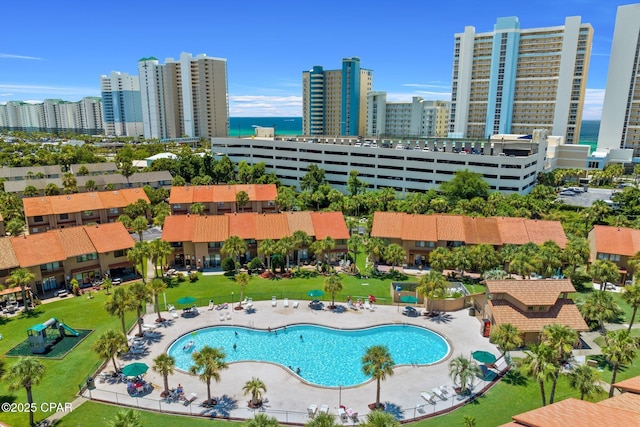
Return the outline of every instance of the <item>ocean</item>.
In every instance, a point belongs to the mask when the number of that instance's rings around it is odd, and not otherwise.
[[[579,138],[579,144],[590,145],[591,147],[591,153],[595,150],[597,143],[598,134],[600,125],[600,120],[583,120],[581,124],[581,130]]]
[[[294,135],[298,135],[302,134],[302,117],[230,117],[229,134],[230,137],[249,137],[255,134],[254,127],[275,127],[275,136]]]

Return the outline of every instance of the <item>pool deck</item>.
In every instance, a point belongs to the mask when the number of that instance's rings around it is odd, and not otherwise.
[[[423,317],[410,318],[401,314],[401,307],[376,305],[374,310],[348,310],[338,313],[327,310],[311,310],[307,305],[309,301],[300,301],[299,308],[293,308],[293,301],[289,301],[289,307],[283,307],[283,300],[278,300],[275,308],[270,301],[253,302],[253,312],[228,309],[222,311],[231,313],[231,320],[219,320],[219,311],[202,307],[198,316],[190,318],[181,317],[156,328],[157,336],[145,338],[147,350],[141,354],[127,354],[116,360],[122,366],[134,361],[143,362],[151,367],[156,356],[166,351],[175,339],[194,330],[215,325],[233,325],[266,329],[301,323],[315,324],[348,329],[384,324],[411,324],[425,327],[444,336],[452,349],[446,360],[430,366],[399,366],[394,369],[394,375],[381,382],[381,403],[400,420],[420,417],[458,405],[464,400],[453,392],[453,383],[448,374],[448,361],[459,355],[469,356],[474,350],[487,350],[498,356],[500,351],[480,334],[481,323],[466,310],[446,314],[435,318]],[[309,421],[308,406],[314,403],[319,410],[322,405],[327,405],[330,413],[337,415],[340,404],[359,413],[358,420],[362,421],[369,411],[368,405],[375,402],[376,382],[372,381],[351,388],[326,388],[306,383],[287,369],[275,364],[247,362],[229,363],[229,368],[220,372],[220,383],[211,382],[211,396],[219,401],[213,408],[205,408],[199,404],[207,398],[206,385],[196,377],[179,371],[168,377],[171,389],[181,383],[187,396],[195,392],[198,398],[190,405],[183,402],[168,403],[160,397],[164,379],[150,368],[144,379],[155,385],[153,390],[134,397],[128,396],[125,384],[108,378],[104,381],[97,375],[94,388],[84,392],[83,396],[98,400],[169,412],[244,419],[253,417],[255,411],[247,407],[251,396],[245,396],[242,389],[245,383],[253,377],[259,377],[268,388],[263,397],[265,402],[261,410],[283,422],[303,424]],[[420,392],[442,386],[446,386],[449,392],[445,400],[437,398],[435,405],[422,399]],[[474,390],[479,390],[489,383],[476,378]],[[144,317],[145,323],[152,324],[157,316],[152,313]],[[109,360],[104,370],[109,373],[113,372],[113,365]],[[163,318],[172,317],[163,311]],[[137,333],[137,326],[130,334]]]

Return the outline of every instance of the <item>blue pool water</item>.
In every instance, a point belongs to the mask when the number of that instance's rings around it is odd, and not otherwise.
[[[169,347],[168,354],[176,358],[176,367],[186,371],[192,364],[191,354],[206,345],[222,348],[226,354],[226,363],[245,361],[261,361],[279,364],[295,372],[300,368],[299,376],[308,382],[324,386],[353,386],[369,380],[362,372],[361,359],[367,347],[374,345],[387,345],[396,365],[416,364],[421,365],[431,364],[441,360],[449,353],[449,345],[443,337],[426,329],[409,325],[388,325],[356,330],[339,330],[313,325],[295,325],[270,331],[265,331],[232,326],[217,326],[196,331],[180,338]],[[191,341],[195,344],[186,350],[185,345]]]

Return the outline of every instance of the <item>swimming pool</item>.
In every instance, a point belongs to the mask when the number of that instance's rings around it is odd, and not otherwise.
[[[355,330],[341,330],[314,325],[300,324],[277,329],[270,332],[234,326],[218,326],[202,329],[180,337],[170,347],[167,353],[176,359],[176,368],[187,371],[192,364],[191,354],[206,345],[224,348],[227,363],[245,361],[261,361],[279,364],[297,374],[306,381],[322,386],[339,387],[353,386],[369,380],[362,372],[361,359],[367,347],[374,345],[387,345],[396,365],[414,364],[421,365],[433,364],[445,358],[449,352],[449,345],[442,336],[423,328],[410,325],[387,325]]]

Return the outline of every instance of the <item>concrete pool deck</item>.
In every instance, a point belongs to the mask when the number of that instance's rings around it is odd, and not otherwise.
[[[151,367],[156,356],[166,351],[175,339],[194,330],[211,326],[232,325],[264,329],[274,329],[298,323],[316,324],[345,329],[359,328],[383,324],[410,324],[425,327],[442,335],[452,348],[449,356],[437,364],[426,366],[399,366],[394,369],[394,375],[381,382],[381,403],[400,420],[420,417],[458,405],[464,401],[453,393],[453,383],[448,374],[450,358],[462,355],[469,356],[474,350],[487,350],[498,356],[500,351],[480,334],[481,324],[465,310],[445,314],[437,318],[403,316],[397,306],[375,306],[375,310],[348,310],[338,313],[327,310],[310,310],[307,301],[300,301],[299,308],[293,308],[293,301],[289,301],[289,307],[284,307],[281,299],[274,308],[270,300],[254,302],[254,311],[222,310],[231,313],[231,320],[219,320],[220,311],[201,308],[198,316],[190,318],[177,318],[156,329],[157,336],[144,338],[146,349],[143,354],[124,354],[118,361],[122,366],[135,361],[145,363]],[[368,405],[375,402],[376,382],[372,381],[350,388],[327,388],[306,383],[281,365],[253,362],[229,363],[229,368],[220,372],[220,383],[211,382],[211,394],[219,403],[211,409],[200,405],[207,397],[206,385],[196,377],[179,371],[169,376],[170,389],[181,383],[187,397],[194,392],[198,397],[190,406],[180,402],[168,403],[160,397],[163,387],[163,378],[150,368],[144,379],[154,384],[153,390],[135,397],[128,394],[124,383],[96,376],[95,388],[85,390],[82,395],[92,399],[160,411],[237,419],[251,418],[255,411],[247,407],[251,396],[244,396],[242,388],[253,377],[258,377],[266,384],[265,402],[261,410],[283,422],[304,424],[309,421],[307,408],[314,403],[319,410],[322,405],[327,405],[331,414],[337,415],[340,405],[354,409],[360,421],[370,412]],[[445,400],[437,398],[435,404],[426,402],[421,396],[422,391],[430,391],[445,384],[449,392]],[[474,390],[478,391],[489,383],[476,378]],[[152,313],[144,317],[144,323],[152,324],[157,316]],[[113,370],[113,365],[109,360],[104,371],[110,374]],[[162,313],[165,318],[173,316]],[[136,327],[130,334],[138,332]]]

